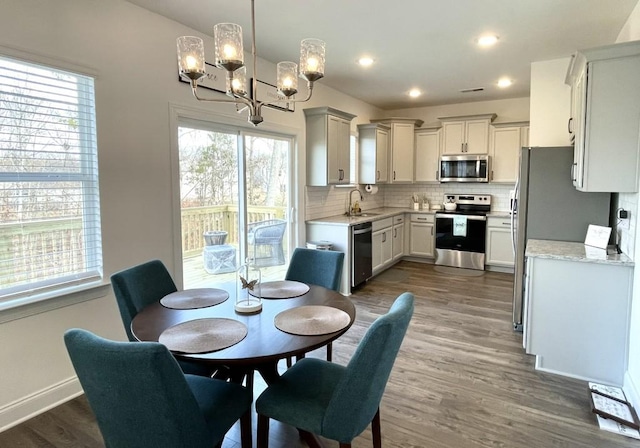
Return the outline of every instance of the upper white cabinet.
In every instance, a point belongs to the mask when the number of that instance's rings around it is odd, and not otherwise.
[[[443,137],[442,152],[443,155],[473,154],[488,154],[489,150],[489,128],[492,121],[496,118],[496,114],[478,115],[454,117],[440,117],[439,119],[442,123],[442,133]]]
[[[413,183],[414,169],[413,165],[414,157],[414,129],[422,125],[423,121],[418,119],[404,118],[390,118],[388,119],[381,119],[371,120],[372,123],[381,123],[390,126],[390,147],[389,151],[390,155],[389,177],[388,182],[393,183]]]
[[[491,126],[490,143],[490,166],[491,172],[490,181],[497,183],[515,183],[517,177],[519,166],[519,158],[520,148],[528,145],[528,122],[519,122],[515,123],[505,123],[495,124]]]
[[[359,143],[359,149],[360,153],[359,162],[359,183],[364,184],[373,184],[386,183],[388,180],[388,165],[390,132],[391,128],[386,125],[378,123],[358,125]]]
[[[420,128],[415,131],[415,182],[438,182],[439,169],[438,164],[440,151],[442,131],[440,127],[435,128]]]
[[[324,186],[332,184],[348,184],[351,178],[350,171],[350,122],[356,116],[330,107],[304,108],[306,123],[307,176],[307,185],[314,186]]]
[[[572,87],[571,116],[569,128],[574,140],[574,150],[573,183],[578,190],[592,192],[638,192],[638,174],[640,131],[640,42],[635,41],[578,52],[572,58],[567,75],[566,82]]]

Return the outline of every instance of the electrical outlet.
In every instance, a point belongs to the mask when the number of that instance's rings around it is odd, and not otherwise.
[[[617,225],[619,229],[628,230],[629,230],[630,216],[630,212],[626,210],[623,209],[618,211],[618,223]]]

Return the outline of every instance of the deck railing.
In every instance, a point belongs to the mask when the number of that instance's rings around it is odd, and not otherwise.
[[[83,255],[82,218],[60,218],[35,222],[12,224],[0,224],[0,263],[21,277],[26,273],[33,271],[46,276],[54,275],[63,266],[82,270],[84,261]],[[205,231],[228,231],[226,244],[238,244],[238,220],[237,205],[230,204],[217,206],[187,208],[182,210],[182,244],[184,257],[200,255],[205,244],[203,235]],[[285,215],[285,207],[265,207],[253,206],[248,208],[248,223],[271,219],[283,219]],[[13,273],[8,273],[3,278],[11,278]],[[38,259],[36,263],[29,260]]]

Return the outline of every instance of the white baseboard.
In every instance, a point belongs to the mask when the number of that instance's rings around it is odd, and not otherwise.
[[[627,399],[632,405],[636,410],[640,404],[640,389],[637,389],[639,385],[635,383],[633,379],[630,375],[626,370],[624,380],[624,385],[623,389]]]
[[[76,376],[70,378],[18,400],[0,408],[0,432],[4,431],[80,395],[84,392]]]

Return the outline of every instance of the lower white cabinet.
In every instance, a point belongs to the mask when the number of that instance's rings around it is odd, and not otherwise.
[[[374,275],[383,270],[386,266],[392,262],[393,258],[393,251],[392,247],[393,241],[393,223],[392,218],[385,218],[385,219],[374,221],[372,225],[373,229],[372,238],[372,271]]]
[[[430,214],[417,214],[411,214],[409,226],[410,232],[409,255],[434,258],[434,215]]]
[[[527,353],[536,355],[536,369],[581,379],[619,386],[623,384],[628,352],[628,342],[633,274],[633,267],[629,264],[609,264],[605,261],[574,261],[577,257],[549,258],[548,252],[537,256],[527,256],[527,278],[525,298],[524,342]],[[547,245],[559,242],[542,242]]]
[[[510,217],[487,217],[487,224],[486,247],[486,257],[485,264],[489,266],[496,266],[510,268],[514,268],[514,256],[512,246]]]
[[[393,224],[392,233],[393,237],[392,244],[392,261],[396,261],[401,258],[404,254],[404,215],[399,215],[394,217],[393,218]]]

